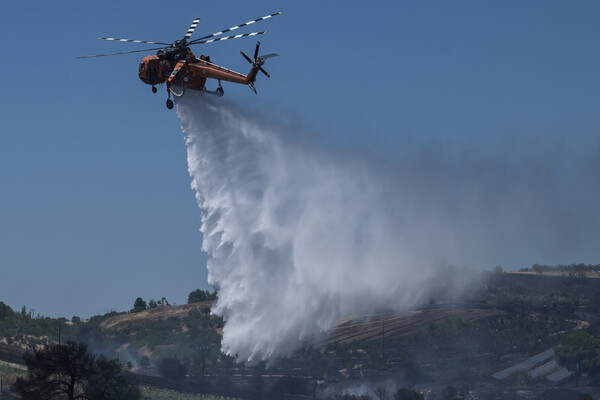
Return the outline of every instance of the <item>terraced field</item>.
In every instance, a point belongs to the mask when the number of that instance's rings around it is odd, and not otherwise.
[[[432,323],[436,323],[453,316],[460,316],[465,320],[473,322],[506,314],[506,312],[483,305],[472,304],[474,305],[448,306],[431,306],[402,314],[398,313],[374,314],[348,319],[338,324],[320,344],[325,345],[333,343],[348,343],[356,341],[365,341],[380,340],[383,332],[386,337],[410,335],[420,328]]]

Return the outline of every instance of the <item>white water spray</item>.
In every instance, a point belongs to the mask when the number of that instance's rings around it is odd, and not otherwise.
[[[483,166],[465,162],[451,168],[441,162],[419,160],[387,173],[378,172],[366,162],[321,152],[281,133],[282,128],[267,123],[265,118],[256,117],[223,100],[188,92],[176,105],[188,148],[188,164],[194,190],[202,213],[203,250],[208,254],[209,283],[219,290],[219,300],[212,312],[225,317],[222,350],[242,361],[254,362],[286,355],[326,331],[341,317],[363,314],[383,309],[399,311],[407,310],[425,300],[430,292],[430,281],[442,271],[446,261],[461,265],[490,267],[503,260],[499,256],[510,250],[521,252],[529,251],[533,257],[553,252],[553,235],[537,240],[529,237],[539,231],[556,229],[560,222],[548,222],[546,217],[562,207],[557,203],[539,205],[537,196],[529,196],[532,182],[509,173],[487,172]],[[501,182],[511,181],[510,191],[505,192]],[[518,241],[530,238],[528,248]]]

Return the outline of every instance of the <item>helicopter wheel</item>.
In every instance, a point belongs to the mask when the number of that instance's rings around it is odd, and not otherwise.
[[[169,109],[173,109],[174,105],[173,101],[171,99],[167,99],[166,104],[167,108]]]
[[[157,88],[154,86],[152,86],[152,91],[153,93],[157,93]]]
[[[222,97],[224,95],[224,91],[222,87],[220,85],[216,90],[216,94],[220,97]]]

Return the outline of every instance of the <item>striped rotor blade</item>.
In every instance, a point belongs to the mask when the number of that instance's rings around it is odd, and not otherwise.
[[[192,43],[194,43],[201,40],[206,39],[220,35],[237,29],[269,18],[282,14],[279,12],[277,13],[271,14],[242,24],[211,34],[192,41]]]
[[[164,48],[162,47],[158,48],[155,48],[140,50],[113,53],[103,54],[92,55],[75,57],[75,59],[91,58],[96,57],[111,56],[116,55],[129,54],[134,53],[145,52],[162,49]]]
[[[234,39],[243,37],[259,35],[268,33],[266,32],[268,31],[265,31],[261,32],[256,32],[245,34],[241,34],[233,36],[229,36],[215,39],[212,39],[200,41],[195,41],[189,44],[196,44],[209,43],[226,40],[230,39]]]
[[[200,17],[197,17],[193,22],[184,37],[185,40],[189,39],[192,35],[196,27],[201,19]]]
[[[153,44],[157,44],[170,46],[170,44],[169,43],[165,43],[149,41],[133,40],[129,39],[111,38],[97,38],[100,40],[114,41],[127,42],[136,43]]]

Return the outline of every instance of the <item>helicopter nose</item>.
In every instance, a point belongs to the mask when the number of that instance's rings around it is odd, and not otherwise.
[[[159,84],[165,81],[165,79],[162,75],[162,71],[159,58],[156,56],[149,56],[142,59],[140,63],[138,74],[140,79],[145,83],[150,85],[154,85]]]

